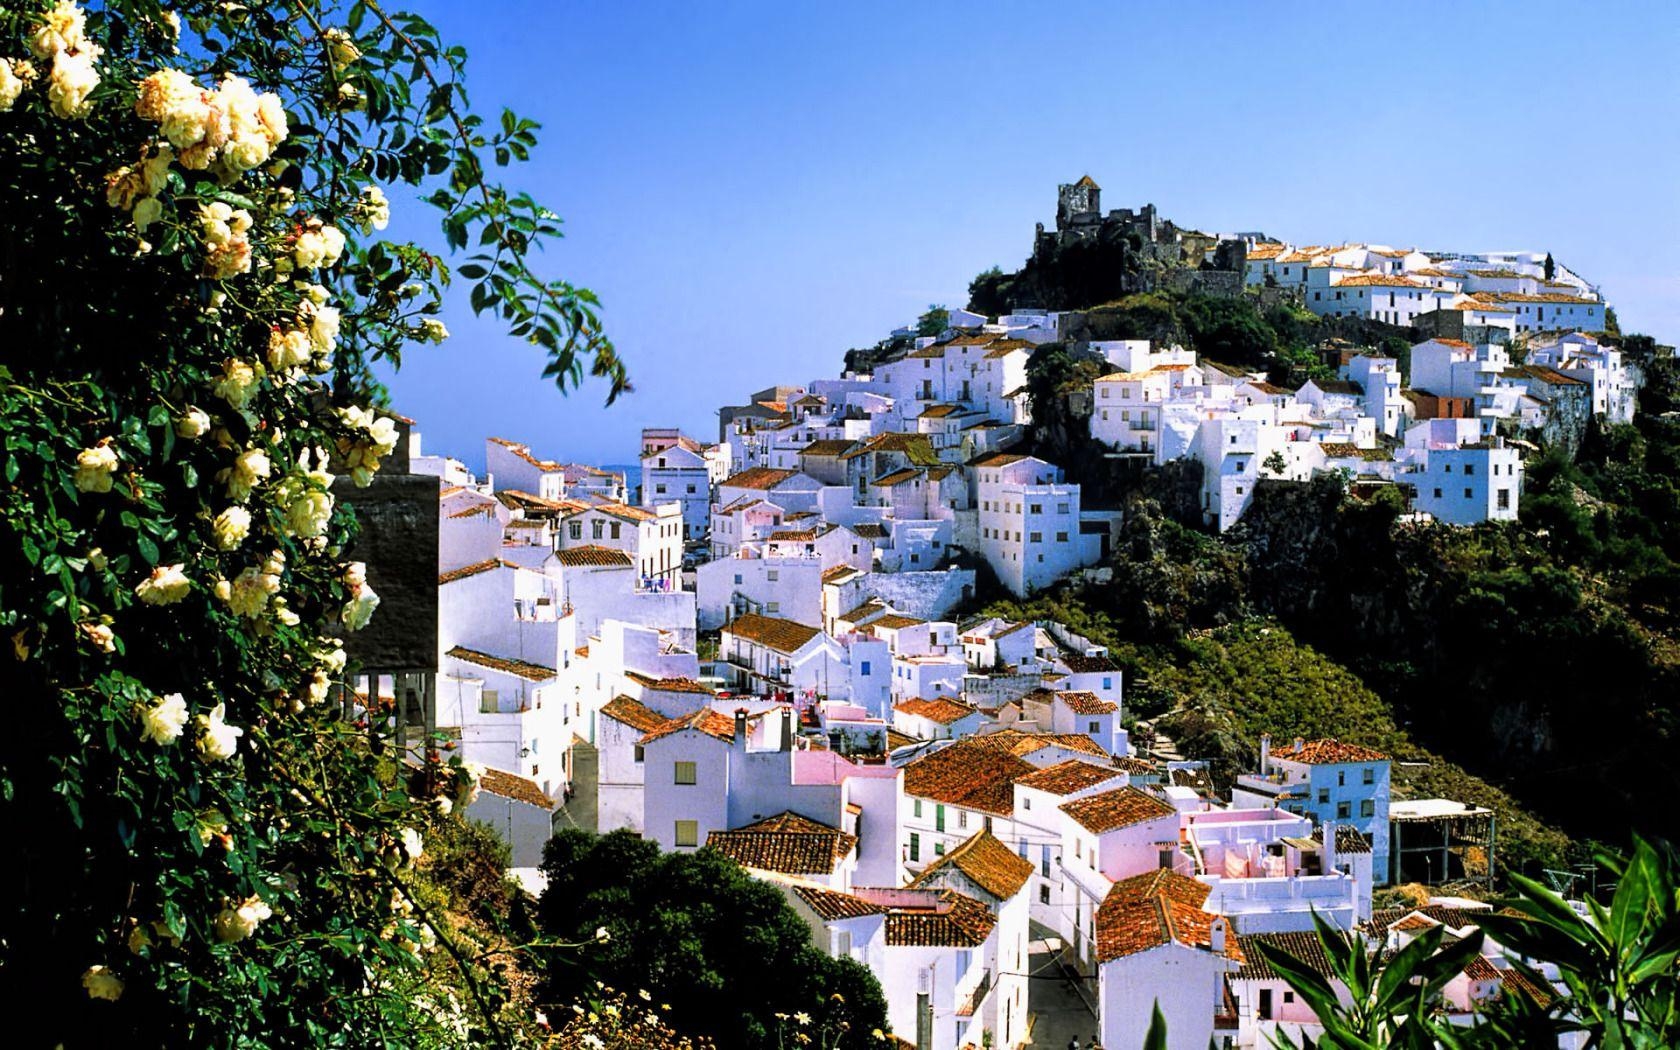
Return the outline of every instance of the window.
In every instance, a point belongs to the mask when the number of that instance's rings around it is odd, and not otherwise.
[[[1029,537],[1028,541],[1032,543],[1042,543],[1042,533],[1035,531],[1029,533]]]
[[[936,804],[935,811],[935,829],[942,832],[946,830],[946,812],[944,804]]]
[[[634,762],[641,763],[644,761],[644,748],[642,745],[638,744],[634,746]]]
[[[1346,772],[1343,770],[1338,770],[1337,777],[1338,786],[1346,786]]]
[[[1321,804],[1327,804],[1330,799],[1330,793],[1328,788],[1319,788],[1317,794],[1317,801]]]
[[[1496,491],[1496,505],[1498,510],[1508,510],[1510,506],[1509,489],[1502,488]]]
[[[603,538],[604,522],[597,520],[592,522],[592,538],[597,539]]]
[[[773,602],[775,601],[767,603],[766,611],[771,614],[779,613],[779,602]]]
[[[915,862],[919,861],[920,851],[920,841],[918,833],[912,832],[909,836],[908,851],[909,855],[908,858],[911,862]]]
[[[1373,817],[1375,814],[1375,801],[1370,799],[1361,800],[1361,817]]]
[[[1364,768],[1362,771],[1362,783],[1366,785],[1372,785],[1375,781],[1375,772],[1374,768]]]
[[[1064,531],[1060,531],[1056,533],[1056,543],[1064,543],[1068,542],[1068,533]]]
[[[621,538],[621,525],[617,522],[610,523],[610,535],[612,539],[617,539]]]
[[[766,577],[769,582],[777,582],[779,579],[779,570],[772,569],[767,571]]]
[[[697,781],[697,774],[696,763],[692,761],[676,761],[674,765],[674,783],[680,785],[695,785]]]
[[[741,585],[743,582],[743,575],[738,573],[734,575],[734,581],[733,581],[735,585]]]
[[[1433,497],[1436,499],[1442,499],[1442,489],[1436,487],[1433,491]]]
[[[921,818],[923,814],[922,800],[918,799],[913,799],[913,817],[917,818]]]
[[[1031,810],[1031,801],[1030,797],[1023,797],[1022,804],[1024,810]]]
[[[1347,819],[1351,817],[1351,803],[1347,801],[1337,803],[1336,812],[1337,819]]]
[[[1029,513],[1034,514],[1042,514],[1042,505],[1037,503],[1029,505]]]
[[[967,815],[966,811],[960,810],[958,812],[958,828],[967,828]]]
[[[664,494],[666,491],[666,486],[661,483],[655,485],[655,492],[658,494]]]
[[[696,494],[696,487],[692,484],[688,484],[686,487],[687,494]],[[663,491],[662,487],[660,491]]]
[[[1100,722],[1096,721],[1089,721],[1087,732],[1090,734],[1096,734],[1100,732]]]
[[[945,843],[941,842],[936,842],[934,845],[934,854],[937,856],[944,856],[946,851]]]
[[[1059,503],[1057,506],[1057,514],[1068,514],[1070,511],[1070,504],[1066,503]]]
[[[1473,498],[1472,489],[1468,487],[1463,490],[1464,498],[1469,499]]]
[[[1042,904],[1048,905],[1050,902],[1050,892],[1048,884],[1042,884],[1039,889],[1039,897]]]
[[[499,695],[496,690],[482,690],[480,700],[480,713],[494,713],[498,711]]]
[[[698,845],[698,822],[693,820],[677,820],[674,827],[674,844],[679,847],[694,847]]]
[[[867,676],[871,675],[871,662],[866,660],[860,662],[860,674],[863,676]]]
[[[1467,476],[1473,476],[1475,472],[1475,467],[1473,463],[1465,463],[1463,472]]]
[[[572,540],[580,540],[582,537],[582,522],[573,520],[569,524],[569,535]]]

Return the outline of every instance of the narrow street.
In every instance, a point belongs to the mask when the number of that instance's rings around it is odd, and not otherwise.
[[[1035,925],[1029,964],[1032,981],[1029,992],[1033,1021],[1030,1044],[1036,1050],[1066,1050],[1070,1039],[1076,1037],[1083,1048],[1096,1032],[1096,1020],[1093,1012],[1074,981],[1058,961],[1060,941],[1049,934],[1048,930]],[[1094,982],[1088,982],[1084,990],[1085,997],[1094,995]]]

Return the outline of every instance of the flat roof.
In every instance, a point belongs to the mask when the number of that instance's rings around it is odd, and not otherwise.
[[[1448,799],[1437,798],[1413,800],[1396,800],[1389,802],[1389,821],[1426,821],[1457,817],[1492,815],[1492,810]]]

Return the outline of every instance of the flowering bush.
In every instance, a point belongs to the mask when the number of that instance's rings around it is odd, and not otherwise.
[[[548,353],[550,374],[564,390],[592,371],[617,395],[627,383],[587,291],[537,277],[526,259],[559,225],[536,201],[488,181],[487,168],[527,157],[536,127],[508,112],[493,130],[463,105],[463,55],[420,19],[371,2],[188,2],[166,11],[154,0],[18,0],[0,11],[0,493],[0,650],[12,716],[0,744],[0,808],[10,835],[0,927],[0,1002],[29,1005],[47,1045],[269,1046],[512,1043],[532,1031],[530,1015],[476,945],[463,946],[422,883],[428,837],[476,788],[476,774],[455,764],[409,778],[328,702],[348,668],[338,635],[363,627],[379,608],[363,567],[343,558],[356,524],[334,498],[335,484],[368,485],[398,439],[369,368],[448,334],[435,316],[453,279],[471,280],[471,303]],[[455,269],[417,245],[376,239],[405,198],[438,208],[447,244],[472,255]]]

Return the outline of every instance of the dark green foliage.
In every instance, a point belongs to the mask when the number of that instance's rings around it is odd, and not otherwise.
[[[831,958],[811,944],[810,928],[793,912],[778,889],[748,877],[734,861],[707,850],[672,855],[624,830],[598,836],[569,829],[558,834],[547,847],[543,868],[549,883],[536,912],[542,932],[568,942],[594,941],[596,929],[605,927],[611,939],[592,948],[581,961],[563,951],[553,956],[542,993],[546,1001],[564,1003],[592,995],[596,979],[624,991],[647,990],[655,1003],[670,1004],[669,1019],[685,1033],[712,1038],[721,1047],[768,1048],[777,1046],[777,1013],[828,1016],[843,1008],[849,1028],[837,1046],[860,1049],[878,1045],[870,1031],[887,1026],[885,1001],[872,974],[853,960]]]
[[[917,323],[917,335],[923,337],[935,337],[939,335],[949,326],[950,316],[949,310],[941,304],[931,304],[928,310],[919,317]]]

